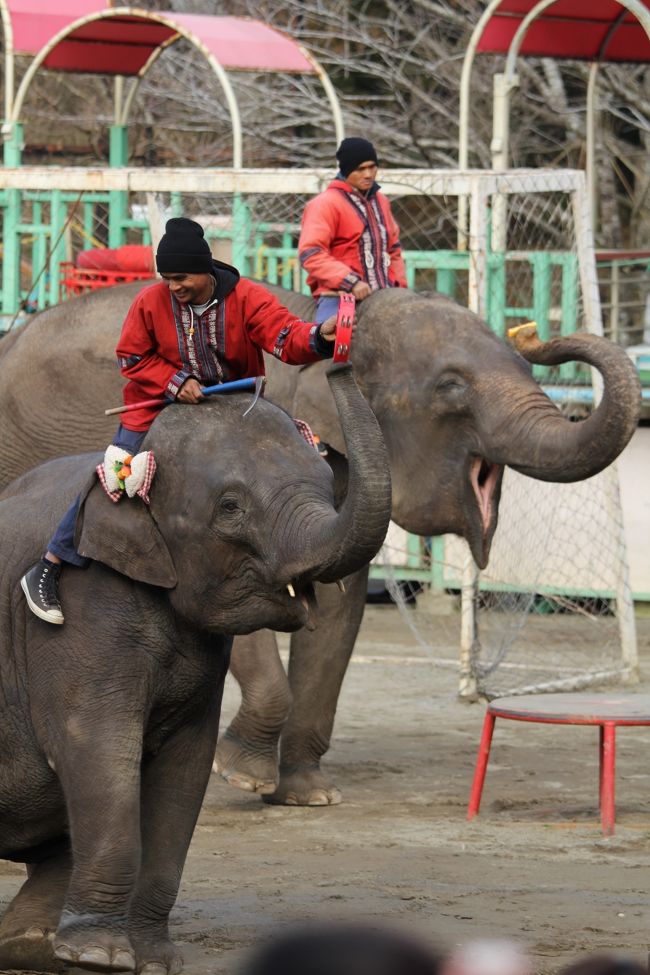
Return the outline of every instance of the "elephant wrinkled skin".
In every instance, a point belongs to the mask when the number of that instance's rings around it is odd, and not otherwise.
[[[240,395],[194,406],[170,406],[156,419],[143,444],[155,454],[157,465],[149,508],[138,498],[110,502],[93,471],[101,455],[86,454],[50,461],[15,480],[0,496],[1,579],[0,675],[3,710],[0,739],[0,857],[27,864],[29,876],[0,923],[0,970],[61,971],[65,963],[102,971],[137,971],[145,975],[172,975],[183,967],[180,955],[168,937],[168,918],[213,761],[223,684],[233,635],[265,627],[293,631],[317,614],[312,581],[337,579],[365,564],[383,541],[390,513],[390,481],[383,442],[376,421],[356,387],[349,367],[333,370],[332,385],[352,456],[346,498],[336,508],[332,472],[283,411],[263,401],[244,419],[249,397]],[[30,613],[18,582],[26,568],[39,557],[45,539],[76,493],[82,494],[76,534],[79,551],[93,559],[88,569],[65,568],[60,579],[66,625],[53,627]]]
[[[407,530],[427,536],[453,532],[466,538],[480,567],[486,565],[496,524],[504,465],[542,480],[573,481],[592,476],[612,461],[628,442],[637,422],[640,400],[638,376],[625,352],[595,335],[577,334],[541,344],[523,329],[514,348],[500,339],[476,316],[444,295],[420,295],[403,289],[389,289],[373,294],[359,306],[352,355],[357,381],[380,423],[388,451],[393,487],[393,519]],[[320,770],[320,760],[329,747],[338,695],[363,612],[367,569],[345,580],[347,593],[320,586],[320,631],[294,633],[288,682],[268,632],[236,640],[230,666],[242,689],[242,707],[218,746],[216,767],[231,784],[263,794],[268,802],[322,805],[339,801],[341,795]],[[4,379],[0,391],[0,432],[4,438],[6,476],[13,476],[36,460],[65,451],[79,437],[84,448],[103,444],[113,431],[101,415],[103,407],[119,401],[119,380],[112,362],[118,326],[138,286],[76,300],[39,316],[0,356]],[[346,482],[346,451],[321,364],[295,370],[269,359],[267,396],[307,422],[332,448],[329,458],[340,486]],[[598,409],[586,420],[575,424],[563,417],[532,377],[527,360],[550,365],[571,360],[589,362],[604,374],[604,395]],[[34,390],[10,404],[27,373],[42,385],[48,373],[63,392],[60,404]],[[270,287],[296,314],[309,320],[314,308],[310,298]],[[93,376],[93,381],[71,383],[66,348],[77,376]],[[277,743],[282,732],[279,785]],[[62,431],[56,422],[65,415],[68,427]]]

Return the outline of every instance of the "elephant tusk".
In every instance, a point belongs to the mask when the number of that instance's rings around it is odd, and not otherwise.
[[[339,579],[337,581],[336,579],[336,584],[341,593],[345,594],[346,592],[345,584],[344,584],[343,580]]]
[[[289,593],[289,595],[293,598],[295,598],[296,594],[293,585],[290,583],[287,584],[287,589]]]

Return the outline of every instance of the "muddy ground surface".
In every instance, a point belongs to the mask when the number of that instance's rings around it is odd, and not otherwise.
[[[453,670],[433,663],[394,607],[369,607],[340,702],[334,744],[325,763],[345,795],[343,805],[327,808],[283,808],[264,805],[258,798],[232,789],[213,776],[192,845],[172,921],[172,935],[184,947],[187,975],[235,975],[250,946],[299,920],[357,918],[416,931],[433,945],[448,947],[479,935],[513,937],[527,944],[541,973],[553,973],[583,953],[603,949],[623,949],[633,958],[645,962],[650,941],[650,728],[619,729],[617,761],[617,826],[612,839],[601,836],[597,804],[597,729],[497,722],[480,817],[468,824],[464,818],[485,706],[463,704],[456,699],[457,677]],[[643,692],[650,691],[650,619],[638,620]],[[21,882],[21,869],[0,861],[0,907],[6,904]],[[229,683],[224,708],[224,727],[239,703],[235,686]],[[549,619],[547,641],[555,640]]]

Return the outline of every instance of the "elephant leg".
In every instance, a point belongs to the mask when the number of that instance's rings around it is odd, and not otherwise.
[[[275,792],[279,779],[277,752],[278,740],[291,706],[291,696],[288,679],[279,656],[276,639],[272,631],[263,630],[246,637],[237,637],[234,642],[229,670],[241,688],[242,699],[239,711],[218,743],[213,767],[231,786],[263,795]]]
[[[138,881],[130,907],[128,932],[136,955],[138,975],[176,975],[183,967],[182,955],[169,937],[168,918],[176,898],[188,849],[209,779],[216,742],[223,684],[227,666],[224,660],[223,672],[216,682],[221,688],[214,697],[206,714],[192,723],[179,729],[144,767],[142,778],[142,858]]]
[[[39,863],[27,865],[28,878],[9,906],[0,924],[0,971],[60,972],[64,970],[64,964],[55,957],[53,943],[71,874],[71,855],[67,851]]]
[[[63,908],[54,940],[55,957],[69,965],[111,972],[135,970],[135,954],[127,932],[129,904],[140,870],[140,790],[142,747],[142,728],[130,707],[115,707],[116,695],[112,693],[112,707],[79,706],[74,720],[60,720],[68,717],[67,712],[55,715],[58,725],[52,730],[54,763],[65,796],[69,822],[72,870]]]
[[[365,605],[368,571],[367,567],[345,579],[346,594],[341,594],[336,586],[316,586],[319,609],[319,627],[313,632],[302,630],[293,635],[289,671],[289,680],[293,698],[293,706],[281,738],[280,781],[277,789],[272,795],[264,797],[265,802],[288,805],[329,805],[341,802],[341,793],[320,770],[320,760],[329,748],[339,693],[361,622]]]

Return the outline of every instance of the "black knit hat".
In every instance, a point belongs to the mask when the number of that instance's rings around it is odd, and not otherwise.
[[[343,139],[336,153],[336,158],[339,163],[339,167],[342,175],[346,177],[363,163],[371,161],[377,163],[378,161],[376,151],[372,143],[366,139],[360,138],[352,137]]]
[[[192,274],[213,273],[213,260],[210,247],[204,236],[204,230],[196,221],[182,217],[176,217],[167,220],[165,232],[158,245],[156,256],[156,268],[161,273],[188,273]]]

